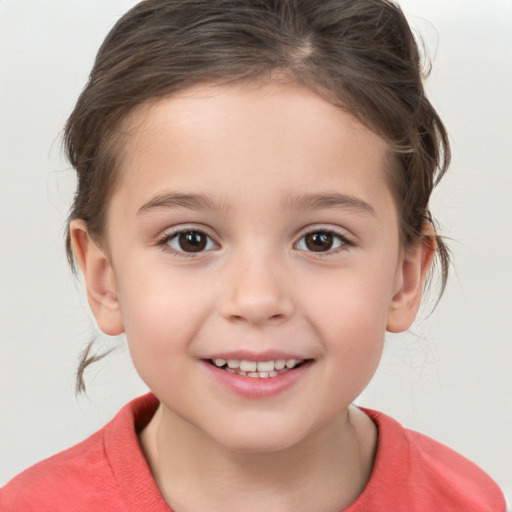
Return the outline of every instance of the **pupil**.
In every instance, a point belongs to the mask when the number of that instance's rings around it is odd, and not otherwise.
[[[206,237],[204,234],[197,232],[188,232],[179,234],[179,244],[182,250],[186,252],[199,252],[205,249],[207,242]]]
[[[331,249],[333,244],[333,238],[332,234],[325,232],[319,232],[306,235],[305,243],[309,250],[316,252],[320,252],[327,251]]]

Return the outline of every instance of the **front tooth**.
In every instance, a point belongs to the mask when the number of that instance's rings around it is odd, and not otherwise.
[[[228,367],[232,369],[240,368],[239,367],[239,361],[237,360],[229,360],[228,358],[227,363]]]
[[[290,359],[286,361],[286,367],[290,369],[294,367],[297,363],[297,360],[293,359]]]
[[[226,364],[226,360],[219,358],[217,360],[216,358],[214,362],[217,367],[221,367],[225,365]]]
[[[261,372],[269,372],[274,370],[274,361],[268,361],[264,362],[258,362],[257,365],[257,370]]]
[[[257,363],[254,361],[241,360],[239,366],[241,371],[248,372],[255,372],[257,368]]]
[[[274,364],[275,368],[275,370],[283,370],[286,365],[286,360],[276,360]]]

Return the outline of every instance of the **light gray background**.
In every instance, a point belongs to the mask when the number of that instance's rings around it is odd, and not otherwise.
[[[422,33],[433,62],[433,71],[426,85],[431,98],[449,128],[454,156],[451,171],[437,193],[432,208],[450,242],[456,262],[447,291],[436,311],[429,318],[427,307],[410,333],[389,337],[381,368],[357,403],[389,413],[410,428],[417,429],[455,448],[489,472],[511,497],[512,493],[512,131],[512,0],[403,0],[401,4],[414,27]],[[99,44],[115,20],[135,2],[128,0],[0,0],[0,485],[31,464],[81,440],[107,422],[125,402],[147,390],[134,372],[122,340],[104,340],[104,346],[118,345],[122,348],[88,372],[88,397],[74,398],[74,374],[78,355],[95,331],[80,283],[73,280],[66,265],[63,247],[63,226],[74,188],[74,176],[61,156],[60,131],[85,81]]]

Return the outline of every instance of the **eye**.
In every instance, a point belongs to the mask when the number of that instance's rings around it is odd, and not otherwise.
[[[349,244],[348,240],[344,237],[331,231],[315,231],[307,234],[300,239],[296,245],[297,249],[311,252],[324,253],[337,249],[345,245]]]
[[[186,230],[167,236],[162,242],[167,245],[176,252],[185,253],[197,253],[214,249],[216,246],[215,242],[206,234],[203,232],[195,230]]]

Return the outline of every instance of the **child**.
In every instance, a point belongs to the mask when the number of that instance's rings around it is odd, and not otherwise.
[[[448,167],[449,151],[445,128],[423,93],[417,48],[401,10],[384,0],[327,0],[320,2],[292,0],[151,0],[140,3],[120,20],[103,43],[88,84],[66,126],[68,155],[80,178],[70,218],[67,245],[84,274],[90,304],[99,327],[109,335],[125,333],[134,364],[153,393],[127,404],[110,424],[84,442],[26,471],[0,491],[0,510],[217,511],[355,511],[394,510],[502,511],[506,508],[500,490],[481,470],[449,449],[417,433],[404,429],[386,415],[350,405],[371,379],[381,355],[385,331],[406,331],[415,317],[430,266],[437,252],[445,283],[449,256],[441,238],[436,234],[428,207],[432,187]]]

